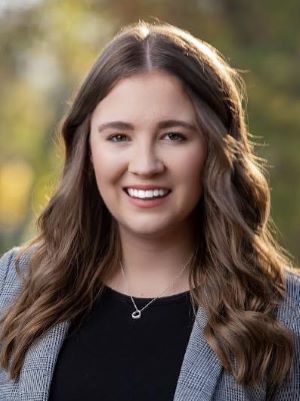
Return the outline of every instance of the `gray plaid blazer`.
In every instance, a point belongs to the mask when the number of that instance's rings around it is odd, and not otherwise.
[[[217,357],[203,337],[203,331],[207,318],[203,309],[198,308],[195,322],[190,337],[181,368],[173,401],[265,401],[270,399],[269,387],[266,383],[258,390],[245,387],[236,383],[233,377],[221,365]],[[44,333],[27,351],[24,363],[19,377],[15,380],[11,380],[6,370],[0,367],[0,401],[46,401],[48,398],[51,380],[58,355],[70,322],[66,321],[55,326]],[[286,325],[295,335],[296,351],[292,370],[290,375],[273,396],[272,401],[300,401],[300,277],[288,272],[286,297],[278,309],[278,319]],[[4,254],[0,260],[0,311],[4,311],[7,307],[19,293],[21,281],[14,267],[17,248],[15,247]],[[27,267],[29,254],[22,256],[20,265],[23,270]]]

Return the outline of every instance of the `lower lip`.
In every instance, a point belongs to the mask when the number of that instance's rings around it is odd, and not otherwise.
[[[144,208],[149,208],[161,205],[167,200],[171,192],[167,195],[165,197],[153,199],[141,199],[133,198],[128,195],[126,191],[124,191],[129,200],[133,205]]]

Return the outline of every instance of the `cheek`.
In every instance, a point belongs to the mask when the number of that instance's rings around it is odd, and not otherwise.
[[[180,160],[177,160],[177,170],[182,184],[181,187],[181,192],[182,200],[185,204],[186,208],[192,210],[198,202],[202,196],[203,192],[203,176],[204,166],[206,158],[206,154],[202,147],[199,149],[195,148],[184,158]]]
[[[108,152],[103,149],[93,149],[91,157],[92,162],[95,174],[98,187],[117,181],[123,170],[123,164],[119,157],[117,157],[115,153]]]
[[[191,151],[174,160],[174,167],[177,171],[179,176],[185,179],[186,183],[193,184],[200,181],[204,167],[206,157],[206,153],[203,147],[198,148],[194,147]]]

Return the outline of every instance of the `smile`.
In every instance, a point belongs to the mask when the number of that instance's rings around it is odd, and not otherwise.
[[[167,189],[161,189],[145,190],[129,188],[124,189],[128,195],[133,198],[140,199],[153,199],[160,198],[164,197],[170,193],[171,191]]]
[[[136,207],[141,208],[150,208],[157,207],[166,203],[169,198],[171,191],[171,190],[164,191],[163,194],[154,195],[156,194],[151,195],[151,189],[150,192],[150,196],[149,193],[147,198],[147,194],[148,190],[140,192],[138,189],[138,193],[134,192],[133,191],[133,195],[129,195],[129,189],[123,189],[123,190],[127,197],[130,203]]]

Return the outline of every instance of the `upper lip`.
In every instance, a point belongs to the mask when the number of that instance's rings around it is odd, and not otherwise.
[[[135,189],[148,190],[159,189],[163,189],[170,190],[169,188],[158,185],[147,185],[143,184],[145,185],[129,185],[123,188],[126,189],[131,188]]]

